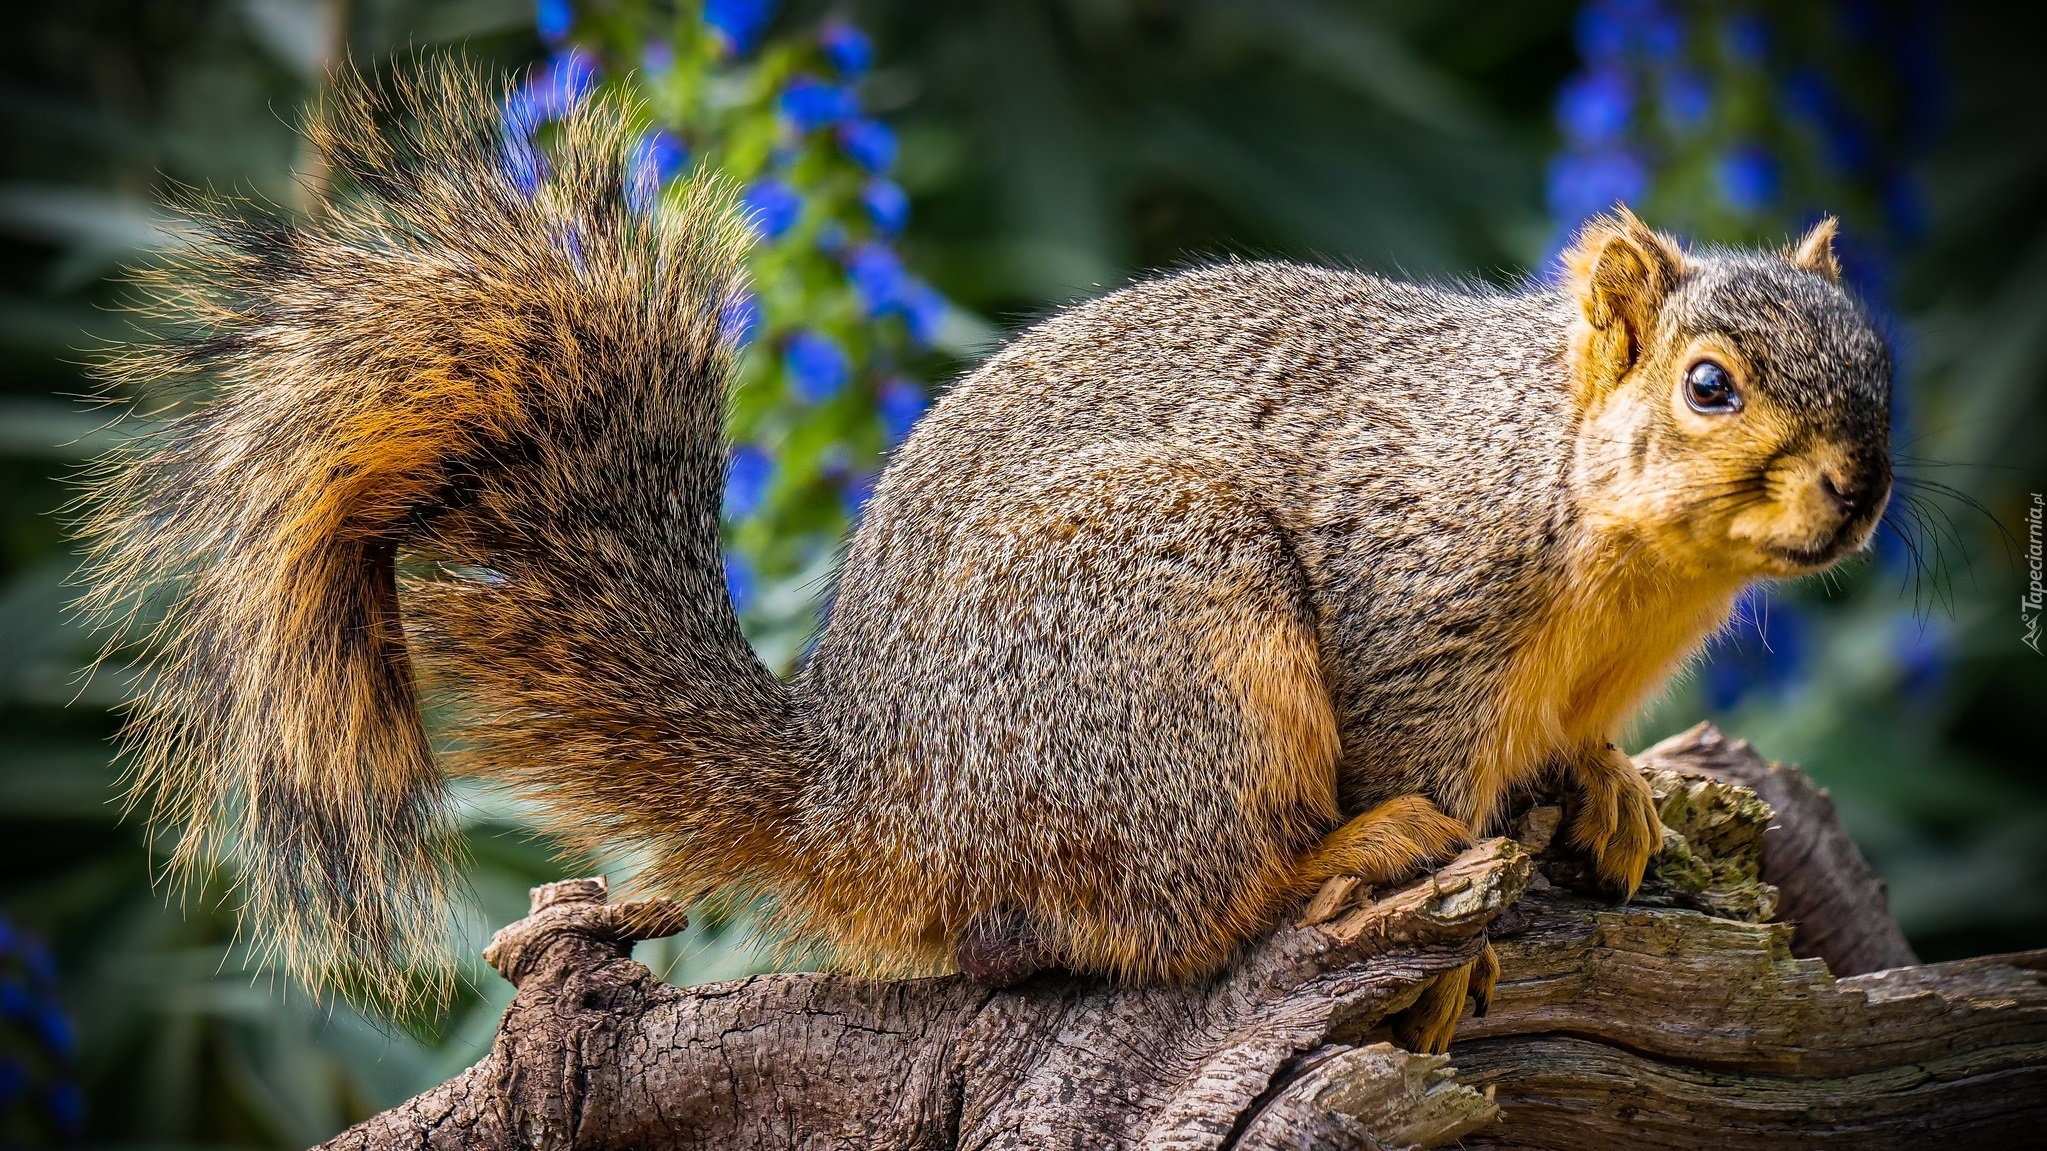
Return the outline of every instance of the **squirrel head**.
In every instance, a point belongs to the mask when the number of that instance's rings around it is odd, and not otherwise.
[[[1891,365],[1888,349],[1867,314],[1840,284],[1830,217],[1783,251],[1685,250],[1623,210],[1588,223],[1564,258],[1579,312],[1573,323],[1572,368],[1580,416],[1573,481],[1589,522],[1633,546],[1648,545],[1676,571],[1732,580],[1813,573],[1867,544],[1892,488],[1888,445]]]

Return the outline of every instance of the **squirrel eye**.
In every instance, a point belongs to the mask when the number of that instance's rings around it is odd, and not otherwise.
[[[1703,414],[1727,414],[1741,410],[1742,400],[1731,375],[1723,365],[1711,360],[1702,360],[1690,367],[1685,380],[1685,391],[1687,402],[1692,409]]]

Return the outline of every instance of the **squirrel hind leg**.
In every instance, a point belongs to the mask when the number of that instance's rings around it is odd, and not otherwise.
[[[1429,798],[1418,794],[1398,797],[1381,803],[1339,827],[1297,862],[1293,889],[1296,895],[1306,897],[1333,876],[1357,876],[1373,887],[1402,882],[1432,864],[1442,863],[1473,842],[1469,826],[1443,813]],[[1489,943],[1472,962],[1435,976],[1424,985],[1416,1001],[1389,1021],[1400,1044],[1423,1054],[1439,1054],[1447,1050],[1468,999],[1475,1000],[1475,1014],[1484,1015],[1500,971]]]
[[[804,832],[834,889],[891,893],[869,939],[847,939],[846,952],[886,951],[902,924],[947,923],[938,951],[984,982],[1015,980],[1048,958],[1073,971],[1142,983],[1199,980],[1218,970],[1284,916],[1297,858],[1341,819],[1336,790],[1340,741],[1303,568],[1270,514],[1233,479],[1229,466],[1175,445],[1116,443],[1062,457],[1010,486],[973,492],[944,538],[885,502],[869,516],[850,556],[831,624],[802,681],[806,713],[846,770],[836,782],[858,800],[821,814]],[[847,917],[818,912],[808,918],[848,938]],[[1008,910],[1028,916],[1035,942],[1008,930]],[[945,556],[944,571],[928,572],[931,554]]]

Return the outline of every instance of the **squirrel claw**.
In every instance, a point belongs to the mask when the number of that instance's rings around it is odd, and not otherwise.
[[[1492,995],[1496,988],[1500,972],[1500,965],[1496,954],[1488,941],[1470,969],[1469,993],[1473,1001],[1473,1018],[1482,1018],[1488,1014]]]
[[[1413,1004],[1392,1018],[1391,1027],[1399,1044],[1419,1054],[1441,1054],[1447,1051],[1463,1013],[1467,997],[1476,999],[1475,1017],[1485,1014],[1499,974],[1498,959],[1488,941],[1477,957],[1464,965],[1433,977]]]
[[[1609,744],[1602,753],[1579,765],[1575,776],[1578,787],[1567,821],[1567,843],[1589,855],[1593,865],[1592,887],[1600,894],[1622,904],[1638,889],[1649,861],[1661,843],[1661,823],[1648,784],[1625,755]]]

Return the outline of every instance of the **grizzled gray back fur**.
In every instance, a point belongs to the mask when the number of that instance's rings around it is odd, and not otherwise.
[[[913,433],[880,481],[846,562],[830,625],[802,681],[824,734],[853,761],[887,760],[912,739],[925,749],[962,683],[928,683],[915,721],[884,722],[859,700],[917,680],[901,662],[926,658],[903,634],[929,616],[934,573],[961,554],[1003,545],[967,529],[983,511],[1022,502],[1080,455],[1113,447],[1189,464],[1229,483],[1294,568],[1320,641],[1348,753],[1375,749],[1375,762],[1345,761],[1346,808],[1354,810],[1400,793],[1429,792],[1453,813],[1467,806],[1454,787],[1464,752],[1462,710],[1483,704],[1533,600],[1557,580],[1573,510],[1566,486],[1573,418],[1563,357],[1575,304],[1560,291],[1522,295],[1437,288],[1342,271],[1280,263],[1229,263],[1143,284],[1078,307],[1033,329],[959,384]],[[1088,729],[1113,728],[1112,718],[1067,715],[1057,721]]]

